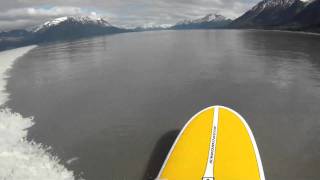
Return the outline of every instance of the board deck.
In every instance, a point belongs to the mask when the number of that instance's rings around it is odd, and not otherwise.
[[[181,131],[171,149],[161,169],[157,178],[159,180],[234,180],[265,180],[264,173],[258,149],[253,135],[248,125],[242,116],[233,110],[222,106],[212,106],[201,111],[191,118]]]

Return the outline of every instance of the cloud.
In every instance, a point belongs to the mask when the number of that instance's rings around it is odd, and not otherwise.
[[[111,23],[125,25],[133,26],[147,24],[173,24],[179,21],[186,19],[192,19],[202,17],[210,13],[218,13],[233,19],[239,16],[251,7],[252,7],[255,2],[251,1],[250,2],[233,0],[162,0],[152,1],[140,1],[130,5],[130,4],[125,5],[114,13],[118,15],[115,19],[113,17]]]
[[[83,13],[83,11],[81,8],[77,7],[62,7],[42,8],[35,8],[31,7],[29,8],[23,8],[15,9],[11,9],[7,11],[0,13],[0,20],[9,20],[22,19],[39,18],[43,18],[56,16],[67,15],[78,15]]]
[[[230,18],[235,18],[243,13],[259,0],[248,1],[250,0],[120,0],[57,0],[53,1],[49,0],[12,0],[10,1],[1,2],[0,13],[0,29],[10,29],[20,27],[24,27],[33,25],[55,17],[75,15],[87,15],[93,13],[107,18],[112,24],[117,25],[133,27],[136,26],[142,26],[148,24],[173,24],[180,20],[198,18],[210,13],[219,13]]]
[[[4,29],[10,29],[26,27],[31,26],[42,23],[46,20],[63,16],[76,16],[85,15],[98,16],[97,12],[91,11],[90,10],[78,7],[64,6],[61,6],[57,7],[40,7],[36,8],[32,7],[25,8],[9,9],[8,11],[0,12],[0,26]],[[109,16],[112,17],[112,15]]]

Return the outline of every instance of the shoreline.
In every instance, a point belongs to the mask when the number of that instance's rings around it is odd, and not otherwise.
[[[13,66],[14,62],[33,49],[37,47],[36,45],[29,46],[3,51],[0,52],[0,134],[1,132],[0,141],[0,179],[13,180],[17,179],[36,180],[41,180],[45,179],[50,180],[74,180],[75,178],[73,172],[68,170],[62,165],[60,163],[58,158],[51,155],[48,151],[49,147],[45,147],[39,143],[31,142],[26,140],[28,130],[34,123],[32,117],[25,118],[20,114],[9,109],[5,105],[9,98],[9,92],[6,91],[8,72]]]
[[[279,32],[283,32],[300,34],[309,35],[320,36],[320,32],[304,31],[297,30],[279,29],[273,29],[247,28],[231,28],[225,27],[227,28],[220,28],[204,29],[206,28],[200,29],[202,28],[196,29],[170,29],[152,30],[140,31],[136,31],[124,32],[127,33],[146,32],[163,31],[173,31],[190,30],[239,30],[258,31],[262,31]],[[6,49],[0,49],[0,53],[8,51],[15,49],[18,49],[31,46],[33,45],[28,45],[30,46],[26,46],[20,47],[22,46],[17,46],[11,49],[12,48]],[[100,36],[84,37],[75,39],[73,40],[78,40],[84,38],[88,38],[106,36],[104,35],[98,35]],[[58,40],[60,41],[55,41],[41,42],[44,43],[63,42],[67,42],[64,40]],[[121,33],[115,33],[118,34],[123,34]]]
[[[244,29],[242,30],[257,31],[276,32],[282,32],[296,34],[309,35],[320,36],[320,33],[315,32],[301,31],[288,30],[272,29]],[[239,29],[234,29],[237,30],[241,30]]]

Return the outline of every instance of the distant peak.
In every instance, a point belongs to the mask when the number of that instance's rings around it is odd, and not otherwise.
[[[162,29],[168,28],[172,26],[172,24],[156,24],[150,23],[152,24],[148,23],[150,24],[145,24],[140,27],[140,28],[145,29],[149,29],[160,28],[164,28]]]
[[[211,21],[219,21],[226,20],[226,17],[223,16],[219,14],[215,14],[209,13],[211,14],[207,14],[204,18],[201,19],[206,21],[208,22]]]
[[[67,20],[69,18],[67,17],[60,17],[55,19],[54,19],[50,21],[46,21],[43,25],[48,25],[53,24],[51,25],[56,25],[62,22]]]
[[[108,27],[112,25],[106,21],[106,20],[101,17],[97,16],[65,16],[63,17],[55,18],[55,19],[47,21],[44,23],[36,27],[33,31],[36,32],[55,26],[56,26],[64,22],[68,21],[76,23],[87,24],[94,24]]]
[[[213,22],[224,21],[228,19],[224,16],[219,14],[211,13],[203,17],[198,19],[190,20],[184,20],[178,23],[178,25],[185,24],[198,23]]]

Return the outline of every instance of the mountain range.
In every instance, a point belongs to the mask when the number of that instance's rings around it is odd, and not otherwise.
[[[118,33],[143,31],[158,30],[170,30],[193,29],[226,29],[230,28],[235,29],[273,29],[286,30],[320,32],[320,0],[263,0],[239,17],[233,20],[227,18],[222,15],[216,14],[209,14],[201,18],[190,20],[183,20],[171,26],[167,25],[155,26],[155,25],[133,28],[135,29],[127,29],[114,26],[104,19],[99,17],[79,16],[62,17],[45,22],[42,24],[27,30],[23,29],[17,30],[13,30],[6,32],[0,32],[0,50],[23,46],[31,44],[81,38],[86,37]]]
[[[235,20],[230,24],[229,28],[247,28],[276,29],[297,30],[312,31],[319,32],[320,22],[320,0],[263,0],[251,9]]]
[[[69,17],[63,17],[54,19],[46,22],[42,24],[28,30],[14,30],[6,32],[0,32],[0,50],[12,48],[26,45],[63,40],[74,39],[85,37],[118,33],[129,32],[129,30],[121,28],[116,27],[112,25],[102,18],[83,16],[71,16]]]
[[[209,14],[205,16],[205,17],[197,19],[191,20],[186,20],[179,22],[175,25],[170,28],[171,29],[176,29],[174,30],[183,29],[211,29],[226,28],[232,21],[231,19],[227,19],[225,16],[217,14]]]

